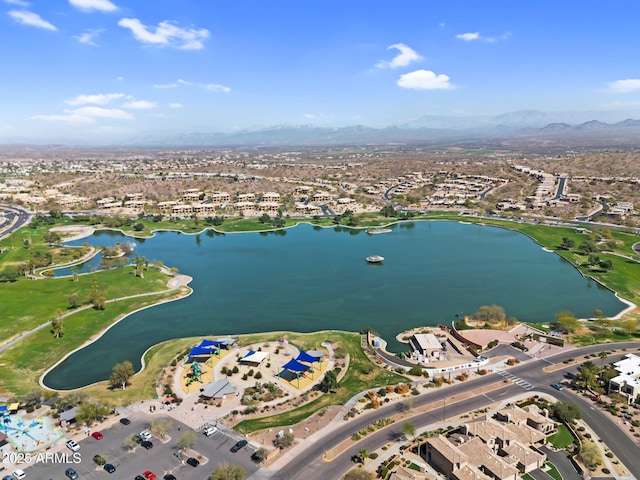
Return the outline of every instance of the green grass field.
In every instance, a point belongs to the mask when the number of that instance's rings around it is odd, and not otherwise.
[[[564,449],[570,445],[575,442],[575,439],[570,431],[564,424],[560,424],[556,433],[548,437],[548,441],[557,449]]]

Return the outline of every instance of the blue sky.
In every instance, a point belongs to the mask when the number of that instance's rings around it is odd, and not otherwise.
[[[56,138],[108,140],[126,139],[151,132],[227,131],[280,124],[339,126],[359,124],[376,127],[403,123],[424,115],[492,115],[520,110],[569,111],[621,111],[640,119],[639,3],[635,0],[521,0],[338,0],[0,0],[0,138]]]

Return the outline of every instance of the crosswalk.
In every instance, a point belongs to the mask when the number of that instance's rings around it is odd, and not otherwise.
[[[503,370],[496,370],[495,373],[511,381],[515,384],[521,387],[526,390],[530,390],[534,388],[534,385],[530,384],[530,383],[523,380],[507,371]]]

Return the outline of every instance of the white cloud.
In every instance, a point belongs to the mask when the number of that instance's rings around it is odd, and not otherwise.
[[[184,50],[198,50],[204,48],[203,41],[209,37],[209,31],[205,29],[183,29],[167,21],[160,22],[156,28],[143,25],[138,19],[132,18],[123,18],[118,23],[119,26],[130,29],[136,39],[142,42],[159,46],[169,46]]]
[[[470,32],[456,35],[456,38],[469,42],[472,41],[483,41],[489,43],[496,43],[507,40],[511,36],[511,32],[507,32],[497,37],[487,37],[483,36],[478,32]]]
[[[122,108],[135,109],[150,109],[157,108],[157,104],[158,103],[144,100],[132,100],[122,105]]]
[[[24,0],[2,0],[4,1],[4,3],[26,7],[30,5],[29,2],[28,2]]]
[[[90,117],[108,118],[115,119],[128,119],[133,118],[133,115],[130,113],[120,109],[108,109],[100,107],[94,106],[89,106],[85,107],[82,107],[69,113],[79,115]]]
[[[154,88],[161,89],[177,88],[179,86],[175,83],[170,83],[172,84],[157,84],[153,85]]]
[[[71,123],[94,123],[95,119],[91,117],[77,114],[70,114],[66,115],[36,115],[30,118],[37,120],[52,121],[59,121]]]
[[[634,91],[640,89],[640,79],[627,79],[623,80],[619,80],[612,82],[608,84],[609,89],[617,93],[626,93]]]
[[[215,91],[221,91],[225,93],[229,93],[231,90],[231,88],[223,85],[217,84],[206,84],[204,87],[205,89]]]
[[[64,102],[72,106],[89,104],[106,105],[112,101],[120,99],[125,97],[125,95],[121,93],[112,93],[110,94],[81,95],[79,95],[73,99]]]
[[[479,32],[474,32],[472,33],[468,33],[460,34],[456,35],[456,38],[461,39],[465,41],[473,41],[478,40],[481,38]]]
[[[183,105],[179,103],[177,103],[173,102],[175,103],[170,103],[169,106],[170,108],[177,109],[183,108]]]
[[[29,11],[23,10],[12,10],[7,13],[12,18],[22,24],[55,31],[58,29],[54,25],[47,21],[43,19],[37,14]]]
[[[380,61],[376,66],[376,68],[395,68],[407,66],[412,62],[422,60],[421,56],[411,48],[402,43],[390,45],[387,50],[395,49],[401,52],[389,62],[387,61]]]
[[[207,90],[227,93],[231,92],[231,88],[227,86],[221,84],[209,83],[208,84],[196,82],[188,81],[179,78],[176,82],[168,84],[156,84],[152,86],[155,88],[162,89],[177,88],[180,86],[184,86],[201,88]]]
[[[303,116],[308,119],[327,119],[334,118],[334,114],[318,113],[320,114],[309,113],[305,113]]]
[[[98,45],[93,40],[104,30],[91,30],[74,37],[80,42],[80,43],[93,46]]]
[[[449,83],[450,78],[446,75],[442,74],[437,75],[431,71],[422,69],[401,75],[397,83],[400,87],[404,88],[420,90],[450,89],[455,87]]]
[[[104,12],[112,12],[118,10],[118,7],[109,0],[69,0],[69,3],[73,6],[81,10],[87,11],[91,11],[96,10]]]

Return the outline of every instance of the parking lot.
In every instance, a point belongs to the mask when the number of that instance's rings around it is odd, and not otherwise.
[[[200,432],[196,434],[196,441],[190,449],[198,453],[199,467],[193,467],[183,462],[188,458],[175,445],[189,427],[168,417],[157,415],[151,416],[143,412],[136,412],[127,415],[131,422],[128,426],[117,422],[107,429],[97,429],[103,434],[103,438],[99,440],[89,436],[78,441],[80,448],[75,454],[61,442],[49,451],[45,452],[39,457],[31,457],[39,460],[31,465],[21,465],[27,474],[26,478],[42,480],[51,479],[66,479],[65,471],[69,466],[76,470],[80,479],[132,479],[148,470],[156,474],[159,480],[166,474],[171,473],[179,480],[206,480],[221,462],[240,465],[251,475],[258,467],[250,458],[254,450],[250,444],[234,454],[230,449],[241,437],[233,432],[219,431],[208,437]],[[139,445],[131,452],[124,444],[126,440],[148,428],[152,419],[157,419],[161,417],[170,420],[173,424],[165,439],[152,438],[153,448],[147,450]],[[107,462],[116,466],[116,471],[111,475],[93,462],[94,455],[101,455]],[[41,458],[46,453],[59,453],[55,456]],[[68,455],[68,461],[60,457],[61,452]]]

